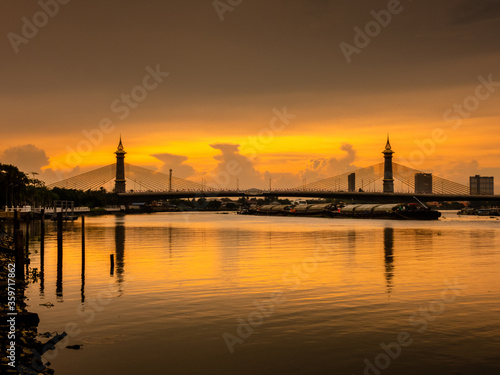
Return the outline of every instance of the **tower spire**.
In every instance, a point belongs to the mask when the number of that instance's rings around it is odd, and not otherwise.
[[[124,148],[122,142],[121,135],[120,133],[119,144],[117,148],[117,151],[124,151]]]
[[[391,146],[389,138],[389,132],[387,135],[387,142],[385,148],[385,150],[391,150]]]
[[[383,193],[394,193],[394,184],[393,173],[392,160],[394,152],[390,144],[389,137],[389,133],[387,136],[387,142],[385,148],[383,152],[385,161],[384,165]]]
[[[122,143],[121,134],[120,135],[119,144],[115,152],[116,156],[116,167],[115,190],[116,193],[126,193],[126,184],[125,173],[124,160],[126,152],[125,151]]]

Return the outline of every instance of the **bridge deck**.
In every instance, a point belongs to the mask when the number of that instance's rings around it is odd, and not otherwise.
[[[350,200],[354,200],[370,202],[382,202],[393,203],[415,202],[417,199],[423,202],[428,202],[435,201],[439,202],[448,201],[491,201],[500,202],[500,195],[473,195],[451,194],[431,194],[397,193],[361,192],[308,191],[297,191],[283,190],[269,191],[258,193],[248,193],[244,191],[232,191],[228,190],[218,191],[209,191],[189,191],[155,192],[145,192],[123,193],[118,194],[121,201],[124,203],[140,202],[165,199],[198,198],[205,197],[209,198],[237,197],[244,197],[248,198],[257,197],[278,197],[317,198],[325,198],[340,199],[345,201]]]

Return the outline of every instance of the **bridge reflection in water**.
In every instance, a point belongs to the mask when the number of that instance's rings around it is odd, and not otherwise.
[[[334,373],[340,368],[349,373],[363,373],[364,358],[373,358],[380,349],[380,343],[395,339],[400,331],[411,331],[415,342],[391,367],[395,373],[415,374],[457,371],[471,361],[478,363],[482,373],[493,373],[494,363],[483,358],[496,358],[495,315],[496,297],[500,291],[496,278],[500,256],[496,250],[500,245],[496,221],[477,222],[446,219],[435,223],[343,220],[317,218],[253,217],[207,213],[165,213],[161,214],[93,217],[86,218],[85,302],[79,300],[81,269],[80,235],[78,221],[65,232],[64,283],[64,300],[52,311],[38,305],[54,298],[57,267],[53,226],[48,224],[45,267],[46,293],[41,295],[36,285],[28,286],[28,297],[33,307],[43,313],[44,330],[57,331],[63,321],[78,321],[86,347],[75,357],[62,352],[52,363],[62,372],[78,375],[90,373],[130,373],[130,368],[153,373],[167,365],[172,373],[200,374],[207,365],[219,374]],[[427,326],[425,333],[418,333],[408,322],[409,316],[439,297],[446,284],[456,278],[467,287],[455,304],[448,304],[445,311]],[[258,306],[268,303],[270,294],[283,292],[283,300],[253,333],[235,347],[236,353],[231,356],[222,337],[225,331],[236,335],[239,319],[246,319]],[[100,310],[93,307],[101,291],[111,291],[112,297]],[[109,277],[109,253],[116,256],[116,273]],[[96,316],[90,325],[84,321],[93,308]],[[127,357],[127,361],[108,361],[112,356]],[[41,261],[32,253],[32,264]],[[308,359],[307,366],[301,366],[304,356]],[[469,349],[480,346],[480,353]],[[83,316],[74,313],[81,308]]]
[[[384,230],[384,256],[385,270],[385,274],[387,285],[387,292],[390,293],[392,289],[393,285],[394,269],[394,253],[393,255],[394,247],[394,229],[391,227],[386,227]]]

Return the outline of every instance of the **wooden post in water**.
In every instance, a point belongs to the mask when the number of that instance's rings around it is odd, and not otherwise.
[[[60,254],[62,258],[63,242],[63,216],[62,212],[58,212],[56,217],[57,221],[57,240],[58,254],[58,258]]]
[[[41,213],[40,230],[40,247],[41,265],[41,269],[43,273],[44,253],[44,242],[45,232],[44,213],[45,215],[44,209],[41,209]]]
[[[15,257],[16,275],[16,279],[21,280],[23,283],[25,279],[24,274],[25,256],[23,242],[23,232],[20,228],[19,219],[17,209],[14,212],[14,237]]]
[[[24,282],[24,273],[25,259],[25,255],[23,243],[23,231],[19,229],[14,231],[15,251],[16,279]]]
[[[25,257],[26,275],[30,274],[29,273],[29,265],[30,261],[29,254],[29,228],[30,222],[28,218],[26,221],[25,241],[25,246],[24,253]]]
[[[44,218],[45,212],[43,208],[41,209],[40,230],[40,291],[43,296],[44,290],[44,245],[45,227]]]
[[[58,299],[62,299],[63,293],[62,279],[63,271],[63,212],[58,212],[56,217],[57,219],[57,269],[56,292],[56,296]]]
[[[25,241],[25,257],[26,273],[28,276],[29,272],[29,266],[30,262],[29,251],[29,242],[30,224],[31,221],[30,218],[31,213],[28,213],[26,217],[26,222]]]
[[[85,301],[85,217],[86,216],[82,215],[81,229],[82,233],[82,238],[81,261],[81,302],[84,303]]]
[[[81,224],[81,228],[82,236],[81,241],[82,239],[82,259],[84,259],[85,253],[85,217],[83,214],[81,218],[82,219]]]
[[[110,254],[110,275],[113,276],[114,272],[114,254]]]
[[[56,289],[56,299],[61,300],[63,296],[63,267],[62,258],[58,257],[57,264],[57,268]]]
[[[26,255],[30,254],[29,253],[29,224],[30,226],[29,213],[27,217],[26,215],[26,230],[25,245]]]
[[[17,210],[14,207],[14,230],[19,230],[20,228],[19,218],[19,214]]]

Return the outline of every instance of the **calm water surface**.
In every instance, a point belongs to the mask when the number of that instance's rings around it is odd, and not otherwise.
[[[28,287],[29,309],[40,314],[39,332],[67,332],[69,323],[74,323],[75,332],[68,345],[83,344],[83,350],[60,349],[48,356],[56,375],[105,374],[475,374],[500,374],[500,251],[500,219],[459,218],[448,212],[440,222],[405,222],[374,220],[340,220],[317,218],[259,217],[212,213],[163,213],[148,215],[86,217],[86,258],[83,278],[81,259],[81,223],[69,223],[65,231],[63,269],[58,278],[56,241],[53,223],[47,223],[43,277]],[[40,270],[39,242],[32,241],[31,266]],[[114,254],[115,270],[110,275],[110,254]],[[48,302],[54,307],[40,306]]]

